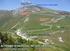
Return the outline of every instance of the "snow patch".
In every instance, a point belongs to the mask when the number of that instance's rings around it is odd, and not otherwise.
[[[58,37],[58,38],[60,42],[64,42],[62,38],[63,37]]]
[[[24,21],[24,23],[28,22],[29,18],[28,16]]]
[[[49,39],[45,39],[44,43],[45,42],[47,44],[49,44]]]
[[[19,28],[16,32],[17,35],[22,37],[22,39],[30,40],[29,39],[28,37],[27,39],[26,33],[22,33],[20,29]]]

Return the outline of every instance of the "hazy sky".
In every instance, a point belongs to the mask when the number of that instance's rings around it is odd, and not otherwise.
[[[34,4],[44,4],[42,6],[50,8],[57,10],[61,10],[70,11],[70,0],[4,0],[0,0],[0,9],[14,9],[19,7],[20,6],[22,5],[20,3],[23,1],[23,2],[26,1],[30,1]],[[53,5],[50,5],[51,4]],[[56,4],[58,5],[55,5]]]

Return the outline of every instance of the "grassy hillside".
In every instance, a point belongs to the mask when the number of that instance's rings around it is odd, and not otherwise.
[[[70,13],[68,12],[62,12],[64,11],[60,12],[55,10],[39,8],[40,10],[41,11],[36,11],[32,10],[34,9],[34,7],[36,8],[36,7],[37,6],[32,7],[28,7],[29,9],[25,12],[23,12],[23,14],[22,16],[20,11],[20,13],[15,13],[14,9],[13,11],[5,11],[1,10],[0,13],[0,38],[2,42],[0,43],[3,45],[24,45],[22,46],[27,45],[30,47],[28,48],[22,48],[25,50],[16,49],[18,51],[26,51],[24,50],[29,51],[70,51],[70,39],[69,41],[70,37],[70,22],[69,24],[70,20]],[[1,51],[5,51],[5,50],[9,51],[14,50],[9,48],[5,49],[6,48],[2,49],[1,50]],[[24,13],[26,14],[25,16]],[[31,46],[32,45],[34,46]],[[37,46],[38,45],[40,46]]]

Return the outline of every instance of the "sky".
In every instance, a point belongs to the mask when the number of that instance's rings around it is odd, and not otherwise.
[[[18,8],[21,6],[21,2],[27,1],[25,2],[30,1],[34,4],[39,4],[41,6],[49,8],[56,10],[58,10],[69,11],[70,13],[70,0],[0,0],[0,10],[10,10]],[[50,6],[50,4],[51,4],[51,5]]]

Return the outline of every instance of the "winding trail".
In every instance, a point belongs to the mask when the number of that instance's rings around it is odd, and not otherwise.
[[[21,39],[24,39],[28,41],[28,40],[32,41],[30,40],[35,41],[33,39],[28,37],[26,34],[27,33],[22,33],[20,29],[19,28],[16,32],[17,35],[21,37],[23,38]],[[45,44],[46,43],[36,40],[37,42],[41,44]]]

